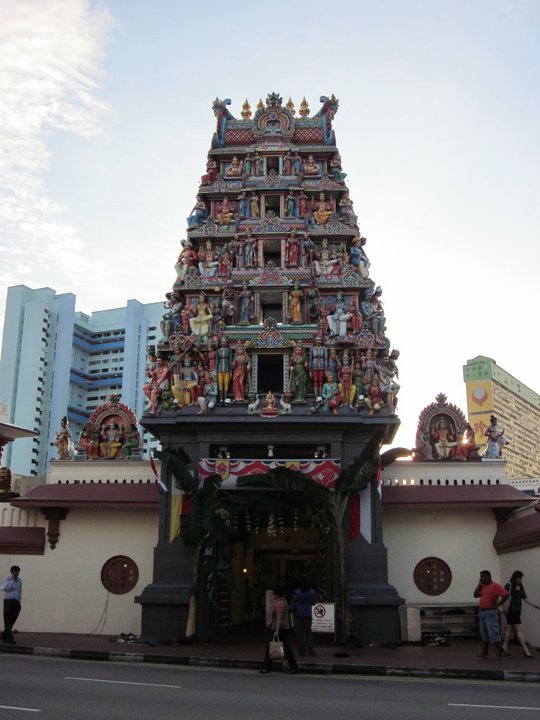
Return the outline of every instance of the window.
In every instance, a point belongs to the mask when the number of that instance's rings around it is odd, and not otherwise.
[[[138,581],[139,575],[138,567],[134,561],[126,556],[119,555],[111,558],[105,562],[101,571],[101,581],[104,587],[110,592],[114,594],[125,594],[131,591],[136,585]]]
[[[429,557],[420,561],[415,567],[413,576],[416,587],[422,592],[428,595],[435,596],[443,594],[449,587],[451,583],[452,577],[451,571],[448,565],[441,559],[434,557]]]

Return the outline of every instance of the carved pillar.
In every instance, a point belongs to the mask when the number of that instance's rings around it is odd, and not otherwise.
[[[48,525],[46,533],[51,549],[55,549],[60,535],[60,521],[65,519],[69,511],[69,508],[61,507],[49,507],[45,508],[40,508],[44,516],[48,521]]]

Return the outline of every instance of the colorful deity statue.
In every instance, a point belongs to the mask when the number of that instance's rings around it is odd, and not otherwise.
[[[306,359],[301,346],[297,346],[294,350],[289,363],[289,388],[293,396],[293,401],[300,403],[304,403],[307,387],[307,375],[308,363]]]
[[[210,306],[206,301],[204,293],[200,293],[198,303],[192,310],[192,316],[189,321],[190,330],[193,335],[201,336],[205,336],[209,334],[210,326],[210,322],[212,319],[212,311]]]
[[[206,206],[204,200],[201,195],[197,195],[195,204],[192,210],[190,215],[187,220],[188,224],[188,228],[194,228],[204,223],[206,216]]]
[[[328,368],[328,349],[322,343],[322,338],[317,336],[310,350],[309,366],[310,374],[314,389],[315,397],[321,394],[325,376]]]
[[[217,218],[220,224],[225,225],[230,225],[234,217],[235,211],[233,205],[226,195],[221,202],[222,203],[218,203],[218,209]]]
[[[242,343],[237,344],[232,366],[232,381],[234,398],[235,402],[243,402],[245,399],[245,390],[246,378],[249,378],[249,371],[251,367],[248,356]]]
[[[238,312],[239,324],[250,324],[253,310],[253,296],[245,281],[242,286],[242,290],[239,294],[239,310]]]
[[[217,351],[217,372],[218,392],[220,401],[224,401],[228,394],[232,370],[232,350],[228,347],[227,340],[222,336],[219,349]]]
[[[225,177],[242,177],[242,162],[235,155],[232,159],[230,164],[225,173]]]
[[[61,460],[63,461],[73,459],[75,455],[71,432],[69,428],[69,421],[66,415],[61,420],[61,425],[60,429],[56,434],[54,440],[51,445],[56,447],[57,456],[57,460]]]
[[[217,259],[212,246],[212,243],[209,239],[205,244],[204,249],[201,249],[199,253],[199,272],[202,277],[211,277],[216,276],[219,263]]]
[[[313,215],[316,221],[320,225],[326,225],[333,212],[333,211],[330,203],[327,203],[325,195],[322,191],[319,196],[319,199],[316,210],[314,210]]]
[[[307,160],[303,162],[302,170],[304,175],[308,175],[312,176],[322,174],[319,165],[315,162],[313,154],[309,154]]]
[[[292,324],[299,324],[303,323],[302,308],[302,304],[303,292],[297,283],[295,283],[294,287],[289,296],[289,312]]]
[[[151,363],[147,368],[146,372],[148,380],[147,384],[143,388],[143,392],[150,402],[150,407],[149,414],[155,415],[157,410],[157,405],[163,393],[170,390],[170,384],[169,380],[172,369],[164,358],[158,357],[155,365]]]
[[[288,267],[298,267],[300,260],[300,242],[298,237],[295,231],[292,231],[289,237],[286,242],[286,263]]]

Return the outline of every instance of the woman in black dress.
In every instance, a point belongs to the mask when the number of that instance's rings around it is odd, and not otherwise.
[[[522,571],[514,571],[509,582],[505,587],[510,593],[509,603],[506,612],[507,628],[502,646],[503,654],[510,655],[508,651],[508,645],[514,632],[525,657],[529,658],[533,657],[525,641],[522,628],[521,619],[522,602],[525,602],[533,607],[540,609],[540,607],[530,602],[527,598],[522,581],[523,575]]]

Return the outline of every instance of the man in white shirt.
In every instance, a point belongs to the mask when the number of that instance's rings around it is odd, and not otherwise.
[[[20,567],[14,564],[10,569],[11,574],[6,577],[3,583],[2,588],[5,594],[4,599],[3,613],[4,619],[4,630],[1,636],[4,643],[9,644],[15,644],[12,629],[20,613],[21,607],[22,581],[19,576],[20,572]]]

